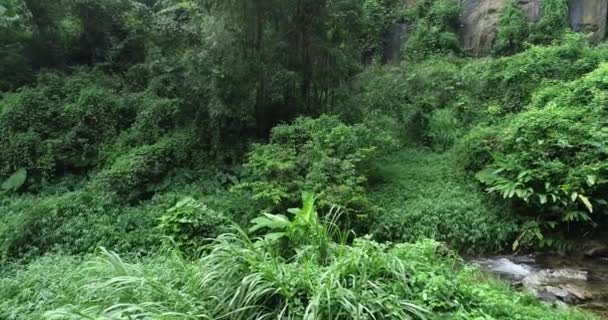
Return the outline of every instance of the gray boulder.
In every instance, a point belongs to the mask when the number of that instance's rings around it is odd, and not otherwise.
[[[475,55],[482,55],[490,52],[496,38],[496,34],[497,24],[501,10],[505,7],[506,0],[466,0],[464,4],[464,9],[461,18],[461,38],[463,49]]]
[[[490,52],[496,39],[497,25],[501,12],[507,4],[507,0],[465,0],[463,12],[461,16],[461,39],[464,50],[476,55],[482,55]],[[527,16],[530,22],[537,22],[540,18],[540,0],[518,0],[519,5]]]

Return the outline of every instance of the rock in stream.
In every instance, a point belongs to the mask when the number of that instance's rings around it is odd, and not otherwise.
[[[567,304],[578,305],[595,311],[604,312],[608,311],[608,261],[601,259],[591,259],[587,257],[533,256],[497,256],[473,259],[469,261],[476,264],[483,269],[521,286],[536,295],[539,299],[560,305]]]

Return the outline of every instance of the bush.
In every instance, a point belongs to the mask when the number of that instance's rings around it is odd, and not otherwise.
[[[540,20],[531,26],[530,42],[536,44],[549,44],[556,40],[560,39],[569,30],[568,19],[568,13],[569,9],[567,0],[545,0],[541,2],[541,15]]]
[[[194,133],[190,130],[180,130],[161,138],[157,143],[130,148],[124,155],[119,156],[110,164],[94,176],[92,183],[96,188],[113,191],[120,197],[130,201],[140,200],[152,194],[156,191],[159,184],[177,168],[188,163],[192,160],[192,149],[195,143]]]
[[[158,226],[165,236],[169,237],[183,250],[190,251],[195,250],[207,241],[212,239],[227,231],[226,226],[228,222],[224,215],[214,210],[190,197],[186,197],[178,202],[174,206],[167,210],[165,214],[159,218],[159,224]]]
[[[453,110],[447,109],[441,109],[433,112],[430,118],[428,127],[428,135],[434,147],[440,150],[446,150],[451,147],[459,135],[459,131],[462,126],[459,122],[457,116]]]
[[[527,17],[516,0],[509,0],[507,3],[505,8],[501,11],[497,26],[496,41],[493,49],[496,54],[511,54],[521,51],[529,35],[530,26]]]
[[[512,56],[494,59],[474,60],[464,68],[462,77],[467,85],[470,94],[478,98],[485,105],[499,108],[494,112],[495,116],[521,112],[530,103],[533,92],[540,88],[546,83],[552,81],[571,81],[595,69],[605,58],[608,53],[605,47],[591,48],[584,36],[573,34],[567,34],[557,45],[549,46],[532,46],[528,50]]]
[[[405,55],[407,59],[417,61],[427,58],[434,55],[443,55],[451,53],[460,53],[461,50],[457,34],[457,31],[460,24],[459,20],[459,16],[462,11],[462,2],[458,0],[441,0],[437,1],[427,0],[422,1],[417,1],[415,6],[406,15],[414,24],[414,29],[405,46]]]
[[[310,189],[318,195],[320,207],[326,209],[335,204],[344,207],[347,212],[365,214],[374,211],[366,195],[365,187],[371,165],[376,157],[392,149],[394,141],[389,132],[373,129],[363,124],[347,125],[339,121],[336,117],[323,116],[317,119],[300,118],[290,125],[281,125],[273,128],[270,143],[265,145],[254,145],[245,166],[248,170],[248,178],[234,189],[251,192],[253,197],[263,208],[284,210],[298,203],[299,198],[292,195]]]
[[[478,179],[488,186],[488,191],[500,193],[503,197],[520,199],[540,214],[545,221],[590,221],[607,208],[603,197],[607,189],[608,168],[607,164],[606,143],[608,136],[605,105],[608,99],[604,91],[608,86],[605,79],[608,74],[608,65],[603,65],[583,78],[569,83],[551,85],[540,90],[535,93],[528,110],[512,118],[489,136],[491,143],[481,140],[474,146],[480,154],[480,158],[491,159],[489,164],[477,174]]]
[[[158,212],[145,207],[139,208],[125,208],[109,194],[98,190],[84,189],[59,195],[28,197],[7,202],[1,208],[3,212],[0,216],[0,252],[2,258],[29,257],[52,251],[60,251],[68,253],[83,253],[92,252],[100,245],[122,250],[131,250],[135,252],[159,245],[159,237],[153,229],[155,224],[154,218],[160,216]]]
[[[49,74],[40,77],[38,85],[32,88],[26,88],[16,93],[10,94],[0,101],[0,176],[5,176],[17,168],[25,168],[31,177],[48,179],[62,173],[91,170],[97,162],[98,149],[116,137],[119,131],[129,125],[133,113],[128,105],[123,104],[114,87],[105,83],[111,81],[103,74],[92,72],[90,73],[78,73],[71,77]]]
[[[386,116],[396,121],[399,126],[398,132],[404,141],[418,143],[432,143],[429,125],[435,111],[439,114],[453,113],[453,121],[466,125],[470,120],[471,108],[467,88],[468,84],[464,81],[461,71],[462,66],[466,61],[462,60],[443,58],[436,58],[414,64],[403,64],[397,67],[370,68],[360,76],[355,83],[348,105],[358,106],[359,119],[367,117],[379,117]],[[452,111],[436,111],[441,109],[449,109]]]

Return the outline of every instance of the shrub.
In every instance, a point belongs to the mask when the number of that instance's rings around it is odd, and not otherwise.
[[[461,53],[458,37],[456,32],[459,26],[459,16],[462,11],[462,2],[458,0],[441,0],[437,1],[427,0],[422,1],[417,1],[413,9],[406,14],[410,20],[414,22],[414,29],[405,46],[405,55],[407,59],[418,61],[433,55],[442,55],[450,53]]]
[[[70,77],[49,74],[41,76],[36,87],[23,89],[16,93],[10,94],[0,101],[0,176],[4,176],[17,168],[25,168],[32,178],[51,178],[58,174],[73,171],[91,170],[97,162],[97,150],[117,136],[119,131],[130,124],[132,113],[128,105],[123,104],[114,87],[105,83],[110,81],[103,74],[92,72],[90,73],[78,73]]]
[[[464,68],[462,77],[467,86],[470,93],[486,105],[498,107],[498,112],[494,112],[495,116],[521,112],[530,102],[533,93],[547,82],[556,81],[571,81],[595,69],[605,58],[608,51],[603,47],[591,48],[584,36],[573,34],[567,34],[558,44],[551,46],[532,46],[528,50],[512,56],[494,59],[474,60]]]
[[[608,86],[605,79],[608,72],[608,66],[602,65],[595,71],[578,80],[564,84],[557,84],[537,91],[528,110],[510,119],[500,130],[496,130],[492,146],[488,145],[476,148],[487,151],[492,157],[492,162],[477,174],[478,179],[488,186],[488,191],[500,193],[503,197],[519,199],[542,214],[543,220],[574,221],[589,221],[606,209],[604,194],[607,189],[608,168],[607,164],[606,143],[608,136],[605,105],[608,99],[604,91]]]
[[[493,49],[496,54],[510,54],[518,52],[522,50],[525,42],[529,35],[530,26],[527,17],[516,0],[509,0],[504,8],[501,12],[497,25],[496,41]]]
[[[404,141],[422,143],[432,143],[429,131],[429,124],[436,110],[449,109],[453,111],[441,111],[444,115],[448,112],[452,113],[454,122],[463,122],[464,126],[470,119],[471,109],[468,99],[467,85],[462,76],[461,69],[464,61],[445,58],[435,58],[415,64],[404,64],[398,67],[370,68],[359,77],[354,85],[353,92],[347,104],[357,106],[360,110],[360,118],[389,116],[400,126],[398,132]]]
[[[124,208],[110,194],[97,190],[83,189],[59,195],[22,197],[18,200],[13,200],[0,207],[3,212],[0,216],[0,252],[2,258],[29,257],[52,251],[60,251],[68,253],[83,253],[92,252],[101,245],[117,249],[138,251],[153,247],[159,243],[159,237],[153,230],[158,213],[150,208]]]
[[[540,20],[536,23],[532,25],[529,39],[531,43],[540,44],[549,44],[554,41],[560,39],[569,30],[568,19],[568,4],[567,0],[545,0],[540,3],[541,9],[541,13]]]
[[[391,150],[395,142],[389,133],[381,130],[377,131],[363,124],[347,125],[339,121],[336,117],[323,116],[317,119],[300,118],[290,125],[281,125],[273,128],[270,143],[265,145],[254,145],[245,166],[248,170],[247,179],[238,185],[234,190],[249,191],[262,208],[275,208],[284,210],[298,202],[298,197],[292,196],[306,190],[310,190],[318,194],[319,204],[324,209],[337,205],[344,207],[347,212],[364,214],[373,209],[366,196],[365,185],[371,164],[377,156]]]
[[[181,130],[165,136],[155,143],[131,148],[125,154],[118,157],[109,165],[95,175],[92,182],[95,187],[115,192],[119,196],[130,201],[136,201],[154,193],[159,183],[177,168],[187,163],[192,159],[191,154],[195,141],[194,134],[191,130]]]
[[[452,146],[454,142],[458,137],[461,126],[458,120],[458,118],[454,111],[449,109],[441,109],[433,112],[430,118],[428,127],[428,135],[434,147],[440,150],[446,150]]]
[[[216,211],[190,197],[187,197],[177,202],[174,206],[167,210],[165,214],[160,217],[158,226],[165,236],[169,237],[182,249],[188,251],[195,250],[207,241],[212,239],[227,231],[226,225],[228,224],[227,220],[222,213]]]

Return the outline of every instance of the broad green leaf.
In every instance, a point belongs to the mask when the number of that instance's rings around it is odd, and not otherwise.
[[[269,241],[272,242],[276,241],[281,238],[285,236],[286,233],[284,232],[276,232],[274,233],[269,233],[264,236],[264,239]]]
[[[303,206],[301,211],[301,215],[302,219],[308,223],[310,223],[311,219],[314,214],[314,203],[315,199],[313,194],[309,192],[303,192],[302,195]]]
[[[282,215],[276,215],[265,213],[264,212],[264,216],[258,217],[250,221],[253,225],[249,230],[249,232],[254,232],[258,230],[263,228],[276,229],[280,229],[287,228],[292,222],[286,217]]]
[[[587,210],[591,213],[593,213],[593,207],[590,201],[587,197],[582,195],[578,195],[579,198],[583,203],[586,206]]]
[[[516,251],[519,245],[519,239],[516,239],[512,245],[512,251]]]
[[[2,189],[6,191],[16,191],[23,186],[27,179],[27,173],[26,169],[22,168],[18,170],[1,185]]]
[[[196,201],[194,199],[190,197],[187,197],[177,202],[178,203],[174,206],[177,208],[181,208],[185,206],[194,202]]]
[[[591,186],[595,185],[597,181],[597,176],[595,175],[587,175],[586,180],[588,185]]]
[[[287,210],[290,213],[295,214],[293,215],[298,215],[300,214],[302,210],[299,208],[291,208]]]
[[[477,180],[485,184],[490,184],[496,180],[494,173],[494,170],[490,168],[486,168],[478,172],[475,176]]]

